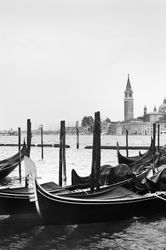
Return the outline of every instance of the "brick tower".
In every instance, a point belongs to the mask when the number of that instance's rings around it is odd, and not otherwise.
[[[133,97],[133,93],[130,82],[129,75],[128,73],[128,78],[127,82],[126,89],[124,92],[125,95],[124,100],[124,121],[129,121],[133,119],[134,118],[133,103],[134,105],[133,101],[134,101]]]

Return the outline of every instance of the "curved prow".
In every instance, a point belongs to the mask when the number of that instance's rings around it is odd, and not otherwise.
[[[36,210],[39,216],[41,217],[41,213],[40,210],[37,196],[36,183],[37,173],[37,169],[35,164],[29,157],[25,156],[24,159],[25,171],[25,175],[26,179],[28,176],[28,180],[30,183],[30,179],[33,187],[33,194],[29,195],[29,198],[30,202],[35,202]]]
[[[41,219],[42,217],[39,205],[37,193],[36,184],[36,179],[33,177],[32,176],[33,181],[33,185],[34,195],[33,193],[34,197],[34,200],[31,200],[35,202],[35,205],[37,213]]]
[[[29,176],[29,175],[35,178],[37,178],[37,169],[35,164],[29,157],[25,156],[24,157],[25,172],[25,177]]]

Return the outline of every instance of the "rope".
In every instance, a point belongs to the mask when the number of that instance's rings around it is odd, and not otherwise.
[[[166,201],[166,199],[160,196],[155,193],[155,196],[160,199],[164,201]]]

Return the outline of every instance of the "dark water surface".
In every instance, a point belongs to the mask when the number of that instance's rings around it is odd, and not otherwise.
[[[126,220],[97,224],[62,226],[52,226],[38,225],[34,218],[19,218],[11,217],[7,216],[0,216],[0,250],[29,249],[56,249],[60,250],[67,249],[76,250],[87,249],[91,250],[96,249],[149,249],[166,249],[166,217],[157,216],[152,218],[133,218]],[[80,136],[80,149],[76,150],[76,136],[67,136],[67,144],[71,145],[71,148],[66,150],[67,174],[67,184],[70,184],[71,178],[71,169],[74,168],[80,175],[85,176],[90,174],[92,154],[91,150],[85,150],[83,146],[92,145],[92,136]],[[54,148],[44,148],[44,160],[41,160],[41,153],[40,148],[32,148],[31,157],[36,164],[39,178],[39,182],[52,181],[57,182],[58,178],[59,150]],[[102,164],[117,165],[117,158],[115,150],[102,150],[101,155],[101,160]],[[116,145],[117,140],[120,145],[125,145],[125,136],[102,136],[102,145]],[[134,136],[129,138],[129,145],[150,145],[150,138],[146,136]],[[14,183],[18,184],[18,169],[16,169],[1,185]],[[10,156],[18,150],[13,147],[6,148],[1,146],[1,155],[0,159]],[[59,136],[44,136],[44,143],[58,143],[59,139]],[[13,143],[17,142],[17,137],[0,137],[1,143]],[[40,136],[31,138],[33,139],[32,143],[40,143]],[[166,135],[161,137],[161,145],[166,143]],[[139,154],[132,151],[128,153],[131,155]],[[24,173],[24,167],[22,170],[22,176]],[[125,151],[121,152],[125,155]]]
[[[105,223],[85,225],[57,226],[35,226],[27,223],[27,225],[12,221],[5,222],[5,219],[0,218],[0,249],[57,249],[61,250],[66,249],[70,249],[74,250],[79,249],[90,249],[88,250],[97,249],[146,249],[166,249],[166,218],[157,217],[155,218],[135,218],[127,220]]]

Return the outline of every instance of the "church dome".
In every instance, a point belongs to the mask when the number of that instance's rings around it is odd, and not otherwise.
[[[166,113],[166,98],[164,98],[163,102],[159,107],[159,112]]]

